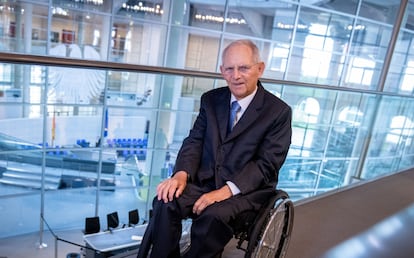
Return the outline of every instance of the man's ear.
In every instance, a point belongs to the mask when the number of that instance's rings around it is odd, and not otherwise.
[[[223,73],[223,66],[221,64],[219,68],[221,73],[222,75]]]
[[[259,69],[261,74],[263,74],[263,73],[265,69],[265,63],[264,62],[260,62],[258,63]]]

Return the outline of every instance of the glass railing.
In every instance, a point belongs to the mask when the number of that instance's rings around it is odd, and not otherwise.
[[[127,222],[127,211],[138,208],[142,218],[146,218],[156,185],[170,174],[183,138],[187,135],[198,112],[200,95],[207,90],[225,85],[219,74],[196,71],[94,61],[45,57],[15,54],[0,54],[0,64],[4,69],[0,71],[0,196],[4,214],[0,228],[0,237],[39,231],[40,213],[53,229],[83,228],[85,218],[97,215],[102,217],[116,210],[120,215],[120,222]],[[390,95],[370,91],[356,90],[263,78],[262,82],[265,88],[289,104],[293,111],[293,129],[292,144],[286,161],[279,174],[278,187],[287,191],[293,200],[300,200],[346,186],[356,181],[366,180],[400,171],[414,165],[414,150],[413,97]]]

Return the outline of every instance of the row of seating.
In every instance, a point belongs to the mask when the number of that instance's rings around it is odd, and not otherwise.
[[[54,156],[68,156],[75,157],[75,155],[68,150],[64,148],[59,146],[60,145],[56,145],[53,150],[51,147],[47,152],[47,155]]]
[[[97,233],[101,231],[101,227],[100,218],[99,216],[94,216],[92,217],[86,217],[85,219],[85,223],[84,234],[90,234]],[[106,215],[107,222],[107,226],[106,230],[111,231],[120,227],[119,217],[117,211],[116,211]],[[133,209],[135,210],[130,210],[128,213],[128,224],[123,224],[122,227],[123,228],[127,226],[132,227],[139,224],[139,222],[140,218],[138,209]]]
[[[146,159],[146,150],[117,150],[116,153],[117,153],[117,157],[122,157],[126,160],[127,160],[131,157],[136,156],[138,160],[142,161]]]
[[[78,139],[76,142],[76,144],[84,148],[85,148],[90,146],[90,142],[89,142],[84,139]]]
[[[134,138],[130,139],[132,138],[125,139],[127,138],[116,138],[112,139],[107,139],[107,141],[108,147],[112,147],[131,148],[146,148],[148,143],[148,140],[139,138],[138,139]]]
[[[137,138],[116,138],[110,139],[109,137],[106,141],[107,146],[111,148],[119,147],[120,148],[146,148],[148,144],[148,140],[144,138],[145,139]],[[90,147],[90,142],[85,139],[77,139],[76,142],[77,145],[86,148],[86,147]],[[96,145],[97,147],[99,144],[99,139]]]

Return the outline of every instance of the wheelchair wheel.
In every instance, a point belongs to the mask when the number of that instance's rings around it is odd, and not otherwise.
[[[293,225],[293,204],[286,193],[281,191],[273,198],[275,199],[274,206],[270,208],[266,214],[264,214],[257,220],[256,225],[262,225],[254,228],[251,233],[245,257],[248,258],[260,258],[275,257],[277,258],[284,257],[288,244]]]
[[[185,253],[187,253],[190,248],[191,244],[191,230],[192,220],[190,219],[188,219],[183,222],[182,235],[180,241],[180,253],[182,257]]]

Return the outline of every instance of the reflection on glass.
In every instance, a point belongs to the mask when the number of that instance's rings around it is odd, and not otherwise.
[[[0,10],[0,51],[53,56],[82,62],[92,60],[160,67],[183,68],[187,70],[217,72],[221,61],[220,52],[231,40],[247,36],[259,44],[261,57],[266,64],[264,78],[291,80],[288,85],[264,83],[265,87],[292,106],[294,135],[288,158],[279,175],[279,185],[296,200],[344,186],[356,175],[359,179],[372,178],[412,166],[414,151],[413,142],[414,101],[403,96],[376,98],[375,94],[351,92],[349,88],[377,91],[380,76],[389,45],[396,12],[399,6],[387,2],[387,8],[379,8],[368,1],[362,1],[360,10],[356,1],[318,1],[304,6],[301,1],[243,1],[213,2],[161,1],[155,0],[133,5],[133,1],[125,1],[117,5],[75,1],[55,1],[50,11],[47,1],[33,1],[24,6],[13,1],[3,1]],[[146,214],[158,182],[171,174],[177,152],[194,121],[199,109],[199,98],[206,90],[226,85],[221,78],[155,73],[133,72],[129,70],[93,69],[0,63],[0,131],[4,136],[0,142],[0,195],[2,204],[27,203],[38,206],[3,221],[0,237],[14,232],[7,225],[21,225],[28,230],[37,231],[38,220],[29,220],[27,213],[37,215],[42,172],[46,179],[46,215],[50,221],[69,207],[81,211],[66,222],[51,221],[58,228],[69,226],[80,228],[85,215],[92,215],[96,208],[101,215],[111,212],[108,207],[115,203],[126,204],[118,210],[130,210],[138,206],[142,214]],[[384,88],[386,92],[413,95],[412,20],[404,19]],[[292,81],[309,82],[308,88],[295,86]],[[15,177],[28,176],[29,171],[31,180],[18,181]],[[344,87],[344,91],[328,90],[330,86]],[[25,193],[31,197],[16,198],[12,195]],[[367,159],[359,161],[361,154],[366,154]],[[410,15],[412,2],[406,16]]]

